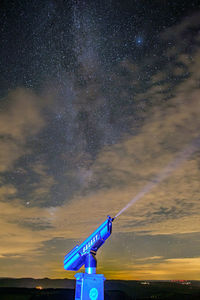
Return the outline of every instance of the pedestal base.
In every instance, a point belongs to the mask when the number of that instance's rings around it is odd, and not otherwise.
[[[92,274],[82,273],[78,273],[75,275],[76,279],[76,287],[75,300],[103,300],[104,298],[104,284],[105,278],[103,274]]]

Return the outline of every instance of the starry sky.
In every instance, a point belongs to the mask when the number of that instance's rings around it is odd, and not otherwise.
[[[73,278],[75,273],[63,270],[63,258],[76,244],[80,243],[100,225],[109,214],[113,217],[186,147],[199,139],[200,125],[200,12],[199,1],[157,0],[152,1],[140,0],[103,0],[99,1],[57,0],[36,1],[2,0],[0,4],[0,236],[0,277]],[[111,236],[97,254],[98,273],[103,273],[107,279],[200,279],[200,148],[198,145],[193,153],[167,177],[116,219]]]

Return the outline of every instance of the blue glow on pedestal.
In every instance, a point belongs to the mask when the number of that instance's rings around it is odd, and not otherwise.
[[[74,276],[76,277],[76,285],[75,300],[103,300],[104,298],[104,285],[105,277],[101,274],[92,274],[82,273],[78,273]]]
[[[89,296],[91,300],[96,300],[98,297],[98,290],[96,288],[92,288],[89,293]]]

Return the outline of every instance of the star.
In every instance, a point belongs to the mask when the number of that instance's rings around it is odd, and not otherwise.
[[[143,43],[143,38],[141,37],[137,37],[136,40],[136,44],[138,45],[142,45]]]

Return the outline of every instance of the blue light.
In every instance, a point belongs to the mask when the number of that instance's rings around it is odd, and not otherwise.
[[[98,297],[98,290],[96,288],[92,288],[89,293],[89,296],[91,300],[96,300]]]
[[[104,285],[105,277],[101,274],[93,274],[79,273],[75,275],[76,279],[76,285],[75,300],[103,300],[104,298]]]

